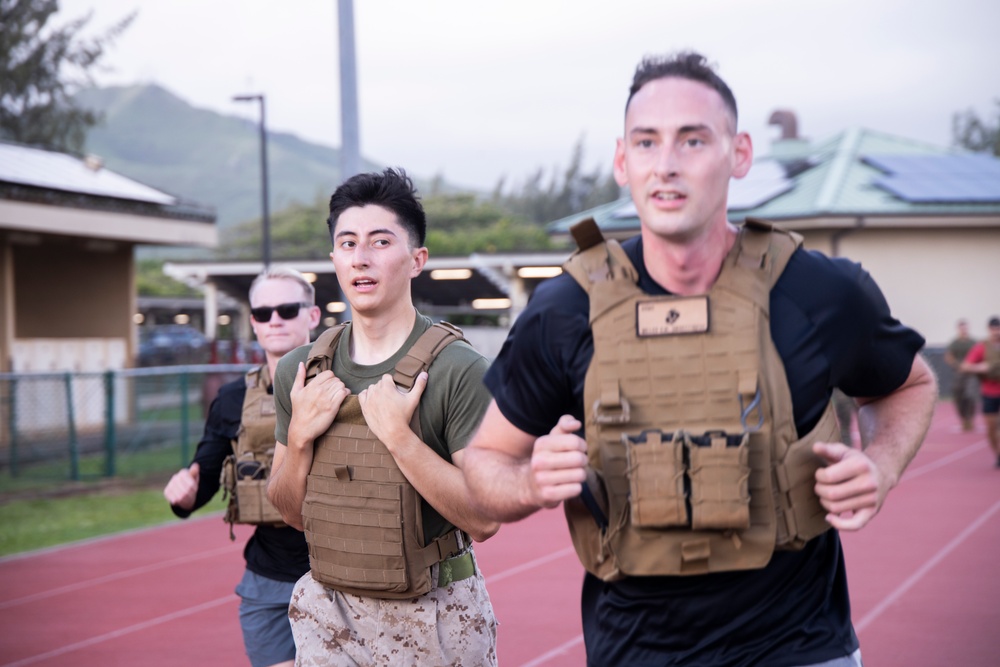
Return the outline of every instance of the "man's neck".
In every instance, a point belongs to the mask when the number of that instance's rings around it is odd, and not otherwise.
[[[404,344],[412,331],[416,318],[416,311],[410,303],[406,309],[399,309],[391,314],[387,313],[373,316],[367,316],[356,313],[352,315],[352,332],[350,342],[350,357],[355,363],[368,366],[378,364],[393,356]]]
[[[727,224],[714,226],[703,235],[690,241],[676,242],[656,235],[644,228],[642,233],[643,239],[643,257],[646,268],[650,275],[661,287],[676,295],[696,295],[708,292],[718,277],[725,259],[736,240],[738,232],[734,226]]]

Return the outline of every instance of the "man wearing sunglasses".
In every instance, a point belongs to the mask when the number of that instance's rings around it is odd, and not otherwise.
[[[319,324],[320,310],[314,305],[315,289],[298,271],[282,268],[272,268],[256,277],[250,288],[251,325],[267,361],[239,379],[222,386],[211,405],[202,437],[190,466],[177,472],[165,487],[164,494],[176,515],[185,518],[208,502],[220,489],[220,476],[226,460],[235,451],[255,449],[273,446],[274,414],[271,382],[279,359],[290,351],[309,342],[311,330]],[[253,667],[291,667],[295,657],[295,647],[286,612],[294,584],[309,568],[307,546],[302,533],[286,525],[260,522],[244,548],[246,568],[236,592],[241,597],[240,618],[246,652]],[[239,523],[259,523],[245,519],[234,518]]]
[[[283,357],[275,374],[276,448],[268,495],[288,524],[305,529],[314,567],[296,583],[289,610],[300,665],[314,666],[393,665],[496,665],[496,623],[492,606],[467,538],[481,542],[495,533],[499,525],[472,512],[461,468],[465,450],[491,398],[482,382],[488,361],[461,339],[444,345],[425,367],[426,358],[411,367],[412,389],[398,389],[392,374],[422,354],[425,331],[436,336],[440,328],[414,309],[410,284],[427,262],[425,213],[406,174],[389,168],[381,173],[360,174],[345,181],[331,197],[328,222],[338,283],[351,307],[353,319],[334,342],[325,339]],[[404,577],[396,577],[401,559],[407,563]]]

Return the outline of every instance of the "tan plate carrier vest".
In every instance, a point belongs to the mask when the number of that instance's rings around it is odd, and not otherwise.
[[[984,377],[993,381],[1000,381],[1000,347],[988,339],[983,342],[984,348],[984,360],[988,365]]]
[[[823,463],[810,449],[815,441],[837,441],[839,431],[831,402],[813,432],[798,440],[785,370],[770,335],[769,294],[802,237],[772,228],[768,223],[748,219],[709,294],[695,297],[651,296],[640,291],[637,272],[616,240],[605,241],[593,219],[587,219],[572,229],[579,248],[563,267],[588,291],[594,352],[585,380],[586,435],[590,468],[588,488],[608,520],[603,528],[580,499],[564,504],[574,545],[585,569],[605,581],[640,575],[685,575],[760,568],[768,563],[774,549],[797,549],[830,527],[814,490],[814,472]],[[691,319],[707,324],[707,332],[684,329]]]
[[[271,382],[266,364],[246,372],[246,390],[237,437],[232,443],[234,452],[224,460],[220,482],[225,496],[230,497],[224,519],[230,524],[230,537],[234,539],[232,524],[273,525],[285,525],[279,511],[267,500],[266,491],[274,454],[276,417],[273,396],[267,391]]]
[[[461,553],[470,539],[455,529],[425,545],[420,497],[398,467],[391,454],[366,425],[356,394],[345,399],[331,428],[314,442],[314,452],[302,512],[312,575],[320,583],[340,591],[368,597],[397,599],[414,598],[432,590],[431,565]],[[460,329],[444,321],[431,326],[396,365],[392,376],[398,386],[410,390],[420,372],[427,370],[438,354],[452,342],[465,339]],[[312,346],[306,366],[307,382],[323,370],[331,370],[344,323],[325,331]],[[414,412],[410,427],[420,436],[419,409]]]

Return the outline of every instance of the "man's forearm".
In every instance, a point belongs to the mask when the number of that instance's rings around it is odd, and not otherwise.
[[[531,485],[530,459],[520,459],[492,449],[476,447],[466,447],[463,469],[470,491],[471,499],[477,511],[495,521],[506,522],[518,521],[541,509],[540,505],[532,500]]]
[[[859,428],[865,453],[895,485],[921,445],[929,427],[938,395],[937,380],[922,358],[917,356],[909,377],[902,387],[887,396],[865,403],[860,409],[858,415]]]
[[[312,460],[312,443],[306,447],[284,447],[283,457],[276,456],[276,463],[271,475],[267,490],[268,498],[280,513],[287,524],[300,530],[303,530],[302,508],[306,493],[307,480]]]

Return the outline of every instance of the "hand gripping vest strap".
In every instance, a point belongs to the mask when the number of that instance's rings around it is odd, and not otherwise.
[[[312,574],[317,581],[340,591],[368,597],[400,599],[417,597],[429,591],[435,583],[442,585],[473,575],[466,553],[471,541],[462,531],[452,530],[425,545],[421,507],[422,499],[397,466],[391,454],[366,425],[357,397],[351,394],[344,402],[331,429],[314,442],[314,458],[308,479],[303,517]],[[393,374],[397,384],[409,390],[420,372],[428,369],[436,356],[450,343],[464,339],[460,330],[445,322],[431,326],[397,364]],[[325,331],[313,345],[306,366],[307,381],[331,367],[344,324]],[[410,423],[417,436],[421,435],[418,410]],[[440,564],[437,582],[431,579],[432,566]]]
[[[246,372],[246,390],[237,437],[232,443],[234,453],[224,460],[220,480],[224,493],[224,498],[229,497],[225,518],[230,525],[230,538],[235,539],[232,527],[234,523],[257,525],[284,525],[280,514],[265,496],[273,458],[275,441],[274,433],[276,420],[273,396],[267,391],[272,382],[266,364]]]
[[[822,462],[811,451],[812,442],[837,440],[836,419],[830,405],[814,431],[799,440],[794,425],[791,398],[784,369],[770,336],[769,294],[802,237],[772,228],[768,223],[751,219],[743,227],[710,292],[693,300],[703,300],[707,321],[692,329],[639,328],[638,312],[666,314],[673,327],[681,297],[645,295],[637,286],[637,272],[617,242],[600,240],[600,231],[591,219],[571,230],[582,246],[563,267],[588,291],[594,352],[584,385],[589,467],[586,497],[564,504],[577,554],[589,572],[605,580],[638,575],[680,575],[764,567],[775,549],[799,548],[829,527],[813,490],[813,474]]]

